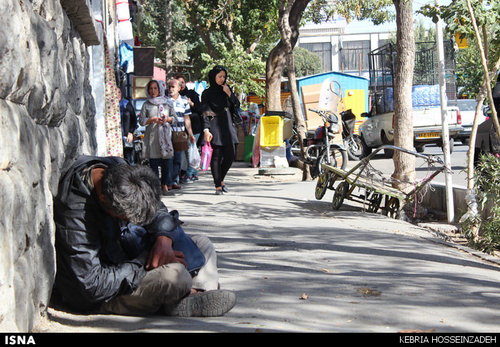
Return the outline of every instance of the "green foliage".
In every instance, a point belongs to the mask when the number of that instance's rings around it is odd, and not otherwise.
[[[456,85],[461,95],[467,96],[467,98],[474,98],[478,95],[479,87],[482,83],[483,77],[483,70],[481,64],[479,52],[473,43],[470,47],[459,50],[456,54],[456,74],[457,80]]]
[[[463,37],[467,38],[469,42],[469,48],[460,50],[457,54],[457,86],[462,88],[462,93],[467,94],[471,98],[476,96],[482,83],[484,73],[482,69],[480,57],[476,38],[470,14],[468,10],[466,0],[456,0],[445,6],[424,5],[419,12],[432,19],[435,23],[440,15],[446,25],[446,31],[452,35],[458,33]],[[496,0],[472,0],[471,2],[478,27],[482,36],[483,46],[486,46],[488,62],[490,71],[492,70],[492,65],[500,57],[500,1]]]
[[[174,64],[181,65],[190,73],[191,80],[206,79],[206,73],[215,64],[222,64],[228,67],[230,76],[238,92],[253,92],[263,97],[264,92],[264,84],[255,80],[265,75],[265,62],[271,50],[280,38],[278,27],[278,6],[281,0],[172,0],[172,28],[173,46],[168,48],[173,51],[172,58]],[[345,16],[348,20],[370,18],[377,24],[391,18],[389,9],[392,5],[392,0],[345,0],[333,2],[326,0],[312,0],[303,19],[313,20],[317,22],[330,18],[335,14]],[[139,37],[145,46],[156,46],[156,58],[163,62],[166,55],[165,38],[166,19],[165,0],[141,0],[142,8],[140,19],[136,25]],[[308,62],[299,55],[297,66],[299,75],[315,72],[316,57],[312,57]]]
[[[205,64],[202,75],[205,80],[209,80],[207,76],[212,67],[216,65],[224,65],[228,70],[228,82],[236,93],[246,93],[244,94],[254,93],[259,96],[265,96],[264,84],[258,81],[265,73],[265,62],[254,54],[248,53],[243,46],[240,39],[236,37],[236,44],[232,46],[225,45],[221,43],[217,44],[216,47],[220,55],[218,59],[203,52],[201,57]]]
[[[320,57],[316,54],[308,50],[301,47],[296,47],[294,50],[294,57],[296,76],[299,77],[315,74],[322,72],[322,65]]]
[[[394,19],[393,6],[392,0],[348,0],[334,1],[334,2],[327,0],[314,0],[308,7],[304,16],[304,20],[309,20],[318,23],[328,20],[334,16],[339,15],[345,18],[348,23],[355,19],[360,20],[367,19],[371,19],[374,24],[379,24]]]
[[[500,250],[500,159],[490,154],[481,155],[475,174],[476,185],[478,189],[477,194],[477,200],[480,214],[475,220],[467,220],[461,226],[473,247],[488,252],[496,251]],[[471,225],[479,225],[479,240],[473,240]]]

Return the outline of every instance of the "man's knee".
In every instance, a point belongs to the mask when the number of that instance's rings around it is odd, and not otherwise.
[[[158,273],[158,280],[162,286],[173,286],[177,287],[181,292],[182,290],[189,291],[192,284],[192,280],[191,276],[185,267],[185,266],[179,263],[171,263],[162,266],[156,269]]]
[[[151,270],[143,280],[138,290],[143,297],[144,295],[153,297],[162,302],[174,300],[178,300],[190,292],[192,284],[192,279],[185,266],[179,263],[170,263]]]

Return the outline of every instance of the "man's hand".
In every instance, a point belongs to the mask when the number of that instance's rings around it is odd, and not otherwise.
[[[156,240],[154,245],[150,253],[146,266],[146,270],[151,270],[166,264],[173,263],[181,263],[185,266],[187,266],[184,258],[184,254],[179,251],[174,251],[172,248],[172,240],[165,236],[159,236]]]

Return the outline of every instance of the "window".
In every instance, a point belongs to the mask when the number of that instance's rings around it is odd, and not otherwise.
[[[370,51],[370,40],[364,41],[347,41],[343,42],[342,47],[340,53],[340,71],[361,71],[369,69],[369,60],[368,55]]]
[[[328,72],[332,70],[331,43],[328,42],[324,43],[300,43],[299,46],[317,54],[320,58],[322,63],[323,72]]]

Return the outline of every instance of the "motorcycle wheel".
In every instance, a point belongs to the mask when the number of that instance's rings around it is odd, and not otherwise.
[[[362,136],[359,137],[361,144],[361,154],[360,159],[364,158],[368,156],[372,153],[372,148],[369,147],[366,143]]]
[[[356,135],[352,135],[351,138],[346,139],[345,143],[349,160],[352,160],[357,161],[361,159],[363,154],[363,144],[360,136]]]
[[[323,149],[317,160],[316,167],[319,176],[323,170],[321,164],[325,163],[330,165],[334,167],[337,167],[341,169],[345,169],[346,165],[347,165],[348,159],[347,151],[332,146],[330,149],[330,158],[327,158],[327,154],[325,149]]]

